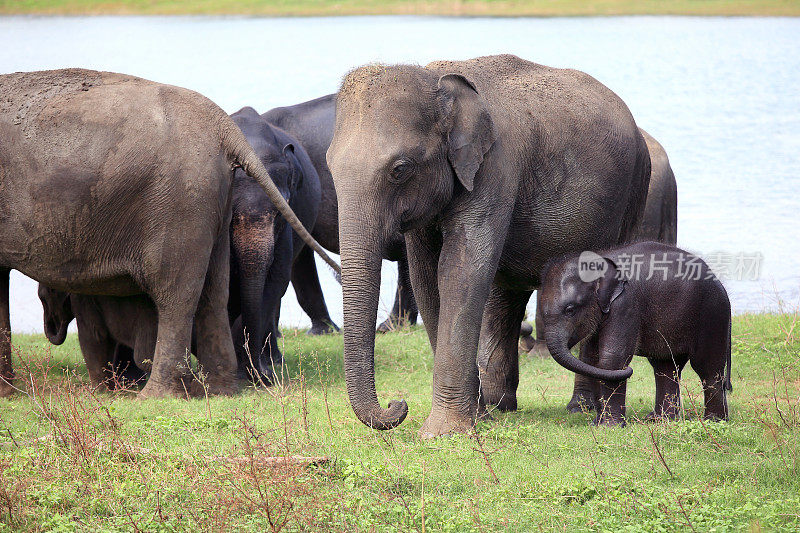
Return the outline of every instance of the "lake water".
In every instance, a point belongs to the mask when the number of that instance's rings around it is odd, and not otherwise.
[[[761,254],[759,280],[726,281],[736,312],[774,308],[796,309],[800,300],[800,77],[800,19],[653,17],[514,19],[386,17],[310,18],[167,17],[0,17],[0,73],[68,67],[81,67],[122,72],[193,89],[211,98],[230,113],[248,104],[262,112],[279,105],[289,105],[335,91],[345,71],[368,62],[409,62],[424,64],[434,59],[463,59],[481,55],[509,52],[551,66],[576,68],[588,72],[622,96],[638,122],[665,146],[677,178],[679,193],[679,246],[704,254]],[[42,330],[41,311],[32,280],[12,273],[12,330],[22,332]],[[341,292],[325,267],[319,269],[332,317],[341,325]],[[280,318],[286,326],[308,325],[290,289]],[[386,264],[382,286],[381,314],[385,315],[391,306],[396,275],[393,264]]]

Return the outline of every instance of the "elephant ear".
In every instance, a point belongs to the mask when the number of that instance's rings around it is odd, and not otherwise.
[[[445,74],[438,79],[438,90],[442,96],[449,121],[449,128],[447,138],[448,159],[459,181],[468,191],[472,191],[474,186],[474,178],[486,154],[495,141],[496,135],[491,117],[486,102],[469,80],[458,74]]]
[[[595,289],[599,304],[603,313],[608,313],[612,302],[618,298],[624,291],[626,287],[627,281],[621,274],[619,269],[615,262],[609,258],[604,258],[607,264],[607,267],[603,275],[596,282]]]
[[[292,178],[291,176],[293,189],[299,188],[302,184],[304,174],[303,174],[301,165],[295,153],[295,146],[291,143],[289,143],[284,146],[282,151],[284,156],[290,164]]]

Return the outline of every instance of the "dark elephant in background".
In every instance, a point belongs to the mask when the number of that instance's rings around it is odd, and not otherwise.
[[[339,225],[337,196],[332,177],[326,161],[326,154],[334,132],[336,95],[332,94],[292,106],[275,108],[261,115],[268,121],[295,136],[307,151],[320,177],[322,196],[319,215],[311,235],[327,249],[339,254]],[[311,334],[323,334],[338,329],[330,318],[321,289],[313,256],[310,252],[302,252],[295,263],[292,274],[292,282],[300,305],[312,321]],[[399,232],[389,238],[383,258],[398,262],[398,281],[395,301],[388,318],[378,327],[378,331],[388,331],[404,323],[416,324],[418,311],[411,285],[405,243]]]
[[[651,160],[651,174],[645,210],[641,222],[631,238],[631,242],[646,241],[654,241],[666,244],[675,245],[677,241],[677,187],[675,177],[665,150],[661,144],[644,130],[639,129],[647,145]],[[536,340],[532,336],[533,329],[528,323],[523,323],[521,332],[520,345],[524,351],[529,351],[544,356],[549,354],[544,340],[544,331],[541,318],[537,292]],[[579,385],[585,377],[576,373],[576,391],[568,407],[571,412],[576,412],[580,398]]]
[[[346,385],[351,405],[362,423],[381,430],[400,425],[408,411],[404,401],[393,401],[384,410],[377,400],[374,371],[374,343],[381,261],[394,233],[405,233],[412,284],[434,354],[432,411],[420,430],[423,437],[468,431],[482,411],[481,404],[494,404],[506,409],[516,409],[519,331],[527,300],[540,283],[539,273],[546,260],[561,254],[628,241],[638,225],[645,205],[650,173],[648,149],[626,105],[611,91],[586,73],[534,64],[509,54],[462,61],[436,61],[424,67],[371,65],[355,69],[345,77],[337,97],[335,133],[326,157],[338,196],[344,304],[344,348]],[[593,378],[619,379],[619,371],[588,369]]]
[[[241,167],[258,182],[294,228],[319,252],[325,253],[302,226],[235,123],[215,104],[195,92],[122,74],[73,69],[0,75],[0,173],[5,194],[0,195],[0,330],[7,334],[0,345],[0,397],[13,392],[10,335],[8,273],[13,268],[49,287],[64,292],[125,297],[146,294],[157,308],[158,324],[151,376],[141,393],[142,397],[181,395],[193,323],[197,334],[197,355],[210,393],[233,393],[236,389],[236,359],[226,310],[229,279],[229,231],[233,169]]]
[[[241,170],[237,168],[233,183],[233,214],[230,228],[231,244],[231,270],[229,307],[240,378],[256,371],[260,374],[251,376],[256,382],[260,377],[268,382],[274,381],[273,366],[282,364],[282,356],[277,342],[280,302],[290,282],[293,264],[304,251],[313,263],[313,249],[305,247],[303,241],[281,215],[278,209],[260,187]],[[310,158],[299,141],[277,127],[272,126],[251,107],[246,107],[231,115],[262,162],[279,190],[304,227],[313,228],[316,222],[321,198],[319,178]]]

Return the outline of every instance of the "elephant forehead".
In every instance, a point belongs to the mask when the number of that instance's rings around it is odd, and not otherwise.
[[[345,124],[367,130],[384,127],[388,129],[415,129],[426,134],[439,118],[438,103],[436,99],[436,80],[421,69],[407,66],[391,67],[371,66],[359,68],[347,75],[337,98],[337,124]]]

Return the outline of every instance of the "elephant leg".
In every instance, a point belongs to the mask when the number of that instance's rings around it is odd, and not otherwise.
[[[673,420],[677,418],[680,412],[681,401],[679,384],[680,380],[681,371],[686,362],[685,357],[682,361],[662,360],[648,359],[654,371],[656,390],[654,411],[646,418],[659,419],[666,419]]]
[[[567,410],[571,413],[586,412],[592,411],[597,409],[598,396],[597,396],[599,384],[597,380],[580,374],[575,374],[573,395],[567,406]],[[597,366],[599,358],[598,343],[597,335],[593,335],[581,343],[579,359],[583,362],[593,366]]]
[[[619,381],[611,381],[597,380],[598,400],[596,405],[597,413],[594,424],[612,426],[626,426],[626,396],[627,380]],[[628,339],[624,338],[604,344],[602,336],[599,340],[599,353],[598,368],[609,369],[620,369],[628,365],[636,350],[636,339]]]
[[[436,351],[440,304],[438,285],[436,281],[438,276],[438,263],[441,250],[441,236],[432,232],[426,234],[424,229],[408,233],[406,237],[406,244],[409,256],[415,259],[409,263],[409,275],[412,286],[417,296],[416,301],[426,329],[433,352]]]
[[[139,319],[136,324],[137,328],[136,334],[134,339],[133,356],[133,361],[135,366],[142,371],[142,378],[146,378],[148,373],[151,372],[156,343],[158,323],[155,313],[149,313],[144,317]]]
[[[280,316],[281,308],[279,302],[274,311],[274,318],[273,329],[276,338],[281,338],[282,336],[279,325],[280,323]]]
[[[292,268],[291,279],[299,304],[303,310],[310,318],[312,326],[308,333],[312,335],[319,335],[331,333],[339,330],[329,314],[321,287],[313,252],[310,247],[304,246],[295,261]]]
[[[409,262],[405,251],[399,261],[398,259],[398,280],[395,301],[391,312],[389,316],[377,329],[378,332],[386,332],[408,324],[416,324],[419,311],[411,284]]]
[[[479,349],[477,358],[481,385],[481,400],[484,405],[495,405],[502,411],[512,411],[517,409],[517,401],[516,394],[519,381],[519,366],[518,343],[520,324],[532,291],[513,291],[502,288],[495,284],[491,288],[485,308],[481,328]]]
[[[14,390],[12,383],[14,378],[14,374],[12,362],[11,335],[9,300],[9,281],[10,269],[0,269],[0,398],[10,396]]]
[[[116,343],[108,337],[107,332],[97,325],[78,319],[78,337],[81,350],[92,385],[102,390],[110,390],[115,388],[116,375],[114,375],[113,362]]]
[[[726,385],[727,339],[722,343],[709,346],[710,343],[700,343],[695,354],[690,357],[690,364],[700,378],[703,387],[705,411],[703,418],[716,421],[727,420],[729,413],[728,409]]]
[[[123,386],[134,386],[145,381],[148,374],[135,364],[135,350],[121,343],[117,343],[113,357],[113,370],[117,378],[121,380]]]
[[[439,289],[440,310],[434,357],[432,410],[419,432],[423,438],[470,431],[477,417],[483,413],[479,403],[480,388],[477,361],[478,346],[484,310],[500,257],[501,248],[505,235],[499,235],[491,229],[497,227],[507,228],[506,220],[485,219],[479,231],[471,226],[472,221],[453,221],[443,232],[444,237],[440,256],[437,280]]]
[[[540,357],[549,357],[550,354],[546,344],[544,329],[544,320],[542,315],[541,294],[541,290],[537,290],[537,302],[535,320],[535,330],[536,338],[529,352]]]
[[[230,268],[230,236],[228,231],[221,231],[212,251],[194,319],[196,338],[196,355],[205,381],[204,388],[209,394],[231,394],[237,391],[236,369],[237,367],[227,310]],[[158,348],[161,340],[161,322],[159,313],[158,336],[156,354],[151,381],[157,369]],[[191,346],[192,332],[192,320],[188,324],[188,341],[185,346]]]
[[[233,375],[225,366],[230,366],[233,355],[226,310],[227,296],[227,285],[219,286],[221,280],[227,283],[228,261],[226,257],[220,257],[221,250],[227,253],[227,237],[223,238],[224,245],[217,244],[216,248],[211,235],[185,235],[184,240],[193,237],[195,250],[207,250],[205,254],[199,253],[192,255],[192,261],[187,261],[177,245],[164,247],[158,261],[173,266],[164,274],[156,274],[150,279],[143,280],[143,286],[154,287],[150,295],[156,309],[157,321],[157,333],[150,377],[146,385],[139,393],[142,398],[171,396],[180,397],[185,395],[183,379],[190,371],[190,354],[193,322],[198,312],[198,356],[206,365],[204,371],[214,375],[208,375],[209,392],[225,392],[232,389]],[[211,317],[212,313],[219,313],[226,327],[221,329],[217,325],[218,319]],[[163,255],[167,250],[174,252],[170,258]],[[216,348],[219,356],[212,356]],[[187,222],[186,227],[191,228],[192,224]],[[204,300],[200,305],[201,294]]]

